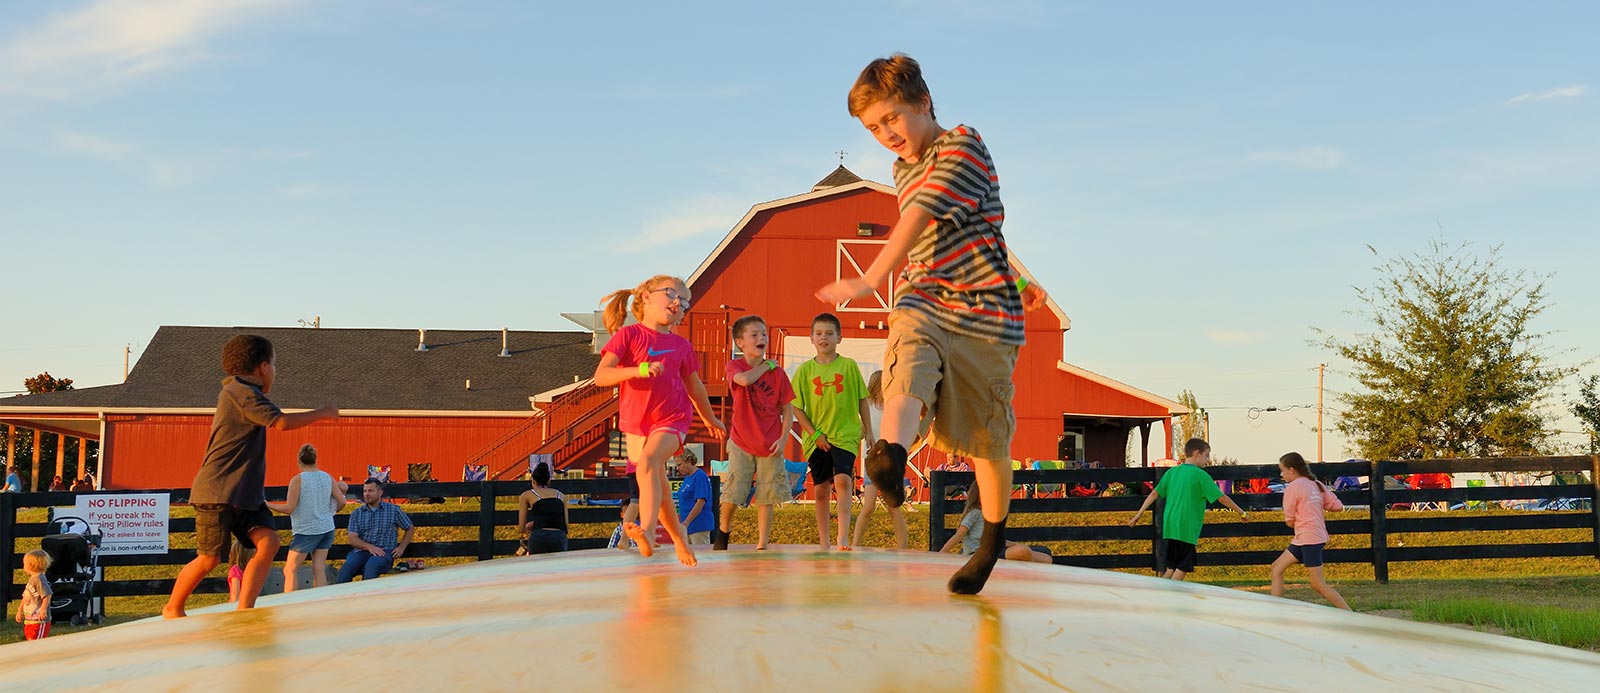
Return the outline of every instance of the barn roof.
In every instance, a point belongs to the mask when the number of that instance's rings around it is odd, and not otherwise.
[[[844,185],[864,180],[840,164],[836,169],[813,186],[812,191]]]
[[[591,376],[599,357],[591,352],[591,334],[584,332],[510,331],[507,336],[509,356],[501,357],[501,331],[427,330],[427,351],[418,351],[418,331],[398,329],[336,329],[166,326],[159,328],[124,384],[0,399],[0,410],[23,408],[174,409],[214,409],[221,379],[221,346],[236,334],[261,334],[273,342],[279,372],[270,398],[282,408],[312,408],[330,403],[345,410],[459,412],[531,411],[530,396]]]
[[[860,190],[868,190],[886,194],[892,197],[896,194],[893,187],[870,180],[861,179],[841,165],[809,192],[753,205],[687,279],[687,284],[692,288],[723,252],[746,228],[761,213],[837,195],[844,195]],[[1047,294],[1046,306],[1059,318],[1062,330],[1071,329],[1071,321],[1056,299],[1056,294]],[[1022,263],[1014,249],[1011,253],[1011,263],[1031,282],[1037,282],[1037,277]],[[824,188],[825,184],[842,172],[856,180]]]

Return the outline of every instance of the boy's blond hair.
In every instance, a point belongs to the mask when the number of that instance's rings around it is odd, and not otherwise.
[[[687,287],[687,283],[677,277],[669,275],[657,275],[641,283],[633,289],[621,289],[610,294],[601,301],[604,306],[603,315],[604,324],[608,332],[616,333],[624,324],[630,311],[636,320],[643,321],[643,310],[642,303],[649,292],[672,284]]]
[[[925,99],[928,103],[929,117],[934,118],[933,104],[929,90],[922,76],[919,63],[904,53],[895,53],[891,57],[875,59],[863,69],[849,93],[848,108],[851,117],[859,117],[871,104],[890,99],[894,99],[909,105],[920,105]]]
[[[23,558],[23,568],[25,572],[42,574],[47,570],[52,562],[50,555],[45,551],[41,549],[35,549],[26,553]]]

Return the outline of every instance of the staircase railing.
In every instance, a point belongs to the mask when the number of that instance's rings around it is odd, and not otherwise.
[[[531,418],[501,436],[467,459],[466,464],[484,464],[506,454],[515,454],[519,459],[512,461],[511,466],[494,472],[489,478],[498,478],[521,462],[521,456],[540,447],[551,439],[552,435],[562,432],[579,419],[616,397],[616,389],[595,387],[592,380],[581,381],[579,387],[557,396],[545,409],[537,410]]]

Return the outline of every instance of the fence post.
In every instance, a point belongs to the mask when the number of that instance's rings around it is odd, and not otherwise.
[[[928,551],[938,551],[942,546],[942,532],[944,524],[945,506],[945,470],[935,469],[930,474],[929,485],[930,489],[928,547]]]
[[[3,576],[3,586],[0,586],[0,615],[8,613],[7,609],[15,568],[12,564],[12,556],[15,552],[15,534],[16,514],[15,493],[0,493],[0,576]]]
[[[1373,460],[1369,475],[1371,537],[1371,548],[1375,580],[1379,585],[1388,583],[1387,536],[1386,511],[1387,507],[1385,485],[1386,478],[1385,469],[1387,462]]]
[[[483,561],[492,560],[494,556],[494,535],[495,529],[494,516],[496,501],[493,481],[486,479],[480,483],[479,541],[478,560]],[[517,528],[520,535],[521,528]]]
[[[1600,560],[1600,454],[1591,455],[1591,484],[1594,494],[1591,503],[1591,511],[1594,521],[1595,541],[1596,547],[1595,552],[1596,558]],[[9,550],[6,555],[9,556]]]
[[[1158,497],[1151,508],[1152,526],[1152,547],[1151,551],[1153,571],[1159,576],[1164,574],[1166,567],[1166,547],[1163,534],[1164,499]],[[1150,468],[1152,488],[1159,483],[1160,472],[1155,468]]]

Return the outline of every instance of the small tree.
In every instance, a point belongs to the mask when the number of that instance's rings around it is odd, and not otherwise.
[[[1387,260],[1377,268],[1381,276],[1375,286],[1355,290],[1365,309],[1353,312],[1369,320],[1372,330],[1344,340],[1314,327],[1322,345],[1352,363],[1350,373],[1362,389],[1338,397],[1344,410],[1337,425],[1361,457],[1369,459],[1406,459],[1540,454],[1548,448],[1546,405],[1554,388],[1577,369],[1555,365],[1544,344],[1547,334],[1535,331],[1534,320],[1548,307],[1543,278],[1501,269],[1498,245],[1482,258],[1471,253],[1468,244],[1450,246],[1437,239],[1427,252]]]
[[[1586,379],[1582,380],[1578,400],[1571,405],[1570,410],[1585,426],[1589,435],[1588,451],[1592,454],[1600,454],[1600,376],[1590,376]]]
[[[17,429],[14,449],[16,459],[5,461],[16,468],[18,475],[30,480],[29,489],[38,490],[39,476],[33,468],[32,455],[34,445],[39,445],[39,456],[41,463],[45,460],[54,460],[57,446],[61,440],[59,436],[47,436],[41,441],[35,430]],[[30,395],[34,395],[73,389],[73,381],[69,378],[57,379],[46,371],[23,381],[24,387]],[[76,445],[70,441],[62,456],[73,455],[69,464],[75,464]],[[6,450],[8,441],[0,440],[0,450]],[[5,429],[0,426],[0,439],[4,438]],[[64,475],[67,470],[60,470]],[[97,457],[91,453],[90,458]]]
[[[1208,437],[1205,429],[1204,414],[1193,392],[1187,389],[1178,394],[1177,402],[1191,411],[1187,414],[1177,417],[1174,423],[1173,435],[1177,445],[1181,447],[1186,441],[1192,438],[1206,439]]]
[[[69,378],[59,379],[52,376],[46,371],[34,377],[25,379],[24,385],[29,394],[40,394],[52,392],[73,390],[73,380]]]

